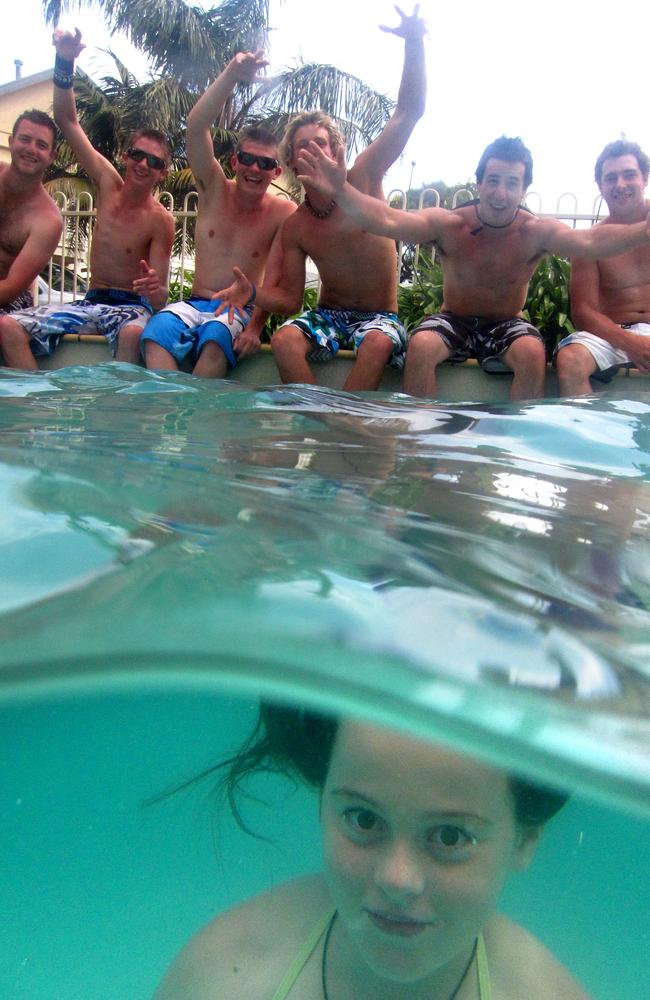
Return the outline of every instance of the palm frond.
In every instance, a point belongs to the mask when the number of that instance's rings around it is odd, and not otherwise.
[[[310,63],[299,63],[293,69],[289,69],[261,87],[249,105],[242,107],[241,114],[244,119],[254,109],[280,121],[286,121],[293,114],[304,109],[321,108],[336,119],[344,134],[349,151],[353,155],[379,135],[394,109],[394,102],[371,88],[360,79],[333,66]]]
[[[182,0],[43,0],[47,23],[56,23],[62,11],[74,7],[99,7],[105,15],[112,33],[120,31],[126,34],[134,45],[148,54],[154,72],[174,77],[183,85],[203,90],[214,79],[236,52],[265,48],[270,0],[227,0],[207,10],[197,6],[190,6]]]

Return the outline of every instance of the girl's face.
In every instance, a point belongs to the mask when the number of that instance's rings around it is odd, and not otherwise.
[[[539,831],[524,831],[517,826],[508,779],[504,773],[438,746],[416,742],[393,732],[355,723],[342,723],[336,738],[322,798],[321,814],[326,879],[348,942],[373,974],[397,982],[418,982],[448,966],[460,966],[467,960],[478,933],[495,910],[499,895],[510,870],[525,867],[533,854]]]

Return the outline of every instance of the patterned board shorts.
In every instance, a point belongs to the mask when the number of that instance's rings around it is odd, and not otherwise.
[[[379,331],[387,336],[393,344],[393,352],[390,362],[391,366],[401,370],[404,364],[407,337],[405,329],[396,313],[333,309],[318,306],[313,310],[306,311],[296,318],[286,322],[283,327],[296,326],[313,342],[314,347],[309,356],[310,360],[321,361],[328,361],[341,349],[351,349],[356,352],[367,334],[373,331]]]
[[[230,366],[234,368],[237,363],[237,358],[233,348],[233,341],[245,328],[252,313],[252,306],[246,308],[243,317],[241,311],[235,312],[232,324],[228,319],[227,311],[216,317],[215,312],[221,300],[196,297],[167,306],[155,315],[147,326],[141,339],[142,344],[148,340],[157,343],[172,355],[178,363],[189,357],[193,359],[198,358],[205,343],[213,340],[222,349]]]
[[[140,296],[117,289],[91,289],[83,300],[69,304],[38,306],[12,314],[12,318],[22,325],[30,337],[30,347],[35,357],[52,355],[65,334],[80,333],[103,335],[110,344],[113,356],[116,352],[119,330],[127,324],[144,327],[153,311],[150,304]]]
[[[28,309],[33,307],[33,297],[30,291],[23,291],[14,299],[10,302],[0,306],[0,314],[7,314],[15,312],[15,311]]]
[[[607,383],[611,381],[617,373],[620,367],[634,367],[627,353],[622,350],[613,347],[610,343],[595,335],[586,331],[578,331],[562,339],[557,346],[555,356],[564,347],[574,344],[578,344],[584,347],[591,355],[596,366],[596,371],[592,373],[591,378]],[[650,323],[636,323],[634,324],[621,324],[622,328],[642,336],[650,336]]]
[[[423,330],[432,330],[438,334],[450,350],[449,361],[457,363],[475,356],[483,369],[490,372],[510,371],[511,370],[500,358],[518,338],[525,336],[532,336],[543,343],[542,337],[537,329],[520,317],[503,320],[488,319],[481,317],[467,317],[447,312],[425,317],[413,333]]]

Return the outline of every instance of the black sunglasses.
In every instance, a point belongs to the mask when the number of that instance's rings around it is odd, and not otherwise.
[[[261,171],[271,171],[278,167],[278,160],[272,157],[267,156],[263,156],[239,150],[236,154],[237,159],[239,163],[245,166],[251,166],[256,162]]]
[[[135,147],[131,147],[126,150],[127,156],[136,162],[140,162],[146,160],[148,166],[152,169],[161,170],[166,169],[166,163],[164,159],[153,154],[149,153],[142,149]]]

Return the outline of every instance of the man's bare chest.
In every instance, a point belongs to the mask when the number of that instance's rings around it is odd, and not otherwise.
[[[266,211],[243,213],[230,206],[221,211],[204,209],[199,205],[196,230],[197,242],[200,249],[221,256],[231,257],[235,256],[244,259],[260,256],[266,256],[279,226],[279,222],[274,215]]]
[[[154,221],[150,211],[136,210],[125,210],[118,208],[104,208],[100,204],[93,232],[93,244],[95,248],[110,249],[112,253],[128,256],[132,254],[142,255],[149,246],[152,240],[154,229]]]
[[[337,262],[349,264],[361,264],[374,261],[378,262],[395,257],[395,243],[386,237],[370,234],[349,220],[342,213],[338,212],[333,219],[304,218],[301,222],[297,237],[302,250],[317,263],[333,264]]]
[[[443,268],[470,275],[480,284],[499,282],[511,283],[526,279],[531,275],[539,259],[539,254],[525,235],[514,232],[505,237],[493,234],[477,227],[473,230],[465,232],[455,239],[449,242],[448,246],[440,248]]]
[[[598,261],[598,266],[601,290],[606,291],[619,291],[626,288],[634,288],[645,285],[650,286],[650,245],[646,245],[632,249],[625,253],[609,258],[604,258]]]
[[[26,205],[16,203],[15,199],[10,199],[0,193],[0,247],[3,252],[15,256],[21,250],[29,235],[31,227],[31,215]]]

